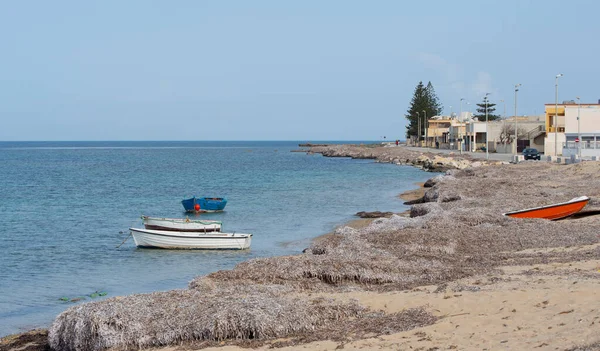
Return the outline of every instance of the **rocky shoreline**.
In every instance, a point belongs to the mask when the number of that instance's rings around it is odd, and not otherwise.
[[[600,340],[597,331],[600,321],[594,297],[600,285],[600,215],[600,163],[594,162],[566,165],[535,162],[512,164],[474,160],[467,155],[440,155],[418,152],[406,147],[382,147],[351,145],[312,146],[307,152],[332,157],[365,158],[443,172],[428,180],[413,199],[410,215],[363,220],[359,226],[339,228],[332,234],[319,238],[301,255],[254,259],[240,264],[231,270],[217,272],[194,279],[188,289],[114,298],[75,306],[59,315],[49,331],[49,345],[58,350],[143,349],[161,347],[166,351],[177,347],[240,350],[248,347],[264,350],[274,348],[306,348],[315,350],[352,349],[445,349],[476,350],[486,349],[599,350]],[[579,217],[565,220],[517,219],[501,216],[505,211],[565,201],[585,194],[593,199]],[[0,351],[18,349],[1,342]]]
[[[475,167],[504,164],[508,162],[474,159],[468,154],[451,153],[446,156],[433,152],[420,152],[404,146],[396,147],[385,147],[378,145],[345,145],[347,144],[333,145],[324,145],[310,146],[306,153],[319,153],[326,157],[350,157],[356,159],[373,159],[379,162],[392,163],[399,165],[410,165],[431,172],[442,172],[453,169],[464,169],[470,167]]]

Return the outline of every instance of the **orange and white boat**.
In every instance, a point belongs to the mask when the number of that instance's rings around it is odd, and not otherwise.
[[[502,215],[518,218],[540,218],[554,220],[567,217],[576,213],[583,209],[587,204],[591,198],[585,196],[574,198],[569,201],[561,203],[538,207],[515,211],[505,213]]]

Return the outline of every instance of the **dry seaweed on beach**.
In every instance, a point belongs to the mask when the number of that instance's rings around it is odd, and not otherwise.
[[[113,347],[144,348],[176,344],[192,340],[262,339],[280,337],[296,333],[312,331],[323,325],[359,316],[364,309],[355,303],[341,303],[331,299],[299,297],[282,295],[265,290],[255,293],[241,294],[234,289],[217,289],[210,294],[193,290],[179,290],[135,295],[79,305],[69,309],[58,316],[49,331],[49,342],[54,350],[100,350]]]
[[[200,292],[195,290],[180,290],[115,298],[73,307],[59,315],[50,330],[49,342],[54,350],[101,350],[109,348],[130,348],[137,349],[172,345],[231,340],[245,341],[252,340],[262,341],[289,336],[296,340],[315,340],[331,338],[342,338],[349,333],[379,332],[384,333],[405,330],[432,323],[437,319],[423,309],[413,309],[388,315],[383,312],[373,313],[353,301],[340,302],[330,298],[301,296],[290,294],[282,295],[280,289],[269,289],[261,286],[255,291],[249,286],[239,292],[234,286],[226,289],[220,288]]]
[[[20,334],[10,335],[0,338],[0,351],[50,351],[50,347],[48,343],[48,331],[44,329],[36,329]]]
[[[579,346],[567,349],[567,350],[564,351],[600,351],[600,342],[595,342],[595,343],[583,346]]]

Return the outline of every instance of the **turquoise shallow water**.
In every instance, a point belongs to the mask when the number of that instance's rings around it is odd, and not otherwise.
[[[239,262],[256,257],[296,254],[309,245],[310,240],[352,219],[357,211],[402,211],[407,209],[397,195],[430,177],[427,173],[411,167],[375,163],[371,160],[356,160],[290,152],[298,148],[298,142],[0,142],[0,239],[2,243],[0,259],[0,336],[38,327],[48,327],[56,315],[76,303],[60,301],[61,297],[85,297],[84,302],[100,299],[85,296],[98,291],[107,292],[107,297],[186,287],[193,277],[222,269],[229,269]],[[201,218],[223,220],[224,230],[254,233],[251,249],[246,251],[175,251],[136,249],[132,239],[117,247],[127,236],[129,227],[142,225],[139,216],[181,217],[185,215],[180,200],[193,196],[227,196],[228,203],[224,213],[202,214]]]

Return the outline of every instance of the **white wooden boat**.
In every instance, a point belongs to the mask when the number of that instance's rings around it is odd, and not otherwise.
[[[170,231],[152,230],[148,229],[129,228],[137,247],[173,249],[245,249],[250,248],[252,234],[212,232],[207,233],[203,232],[192,232]]]
[[[195,232],[207,232],[220,231],[223,222],[215,220],[204,220],[184,218],[158,218],[146,216],[142,216],[141,218],[146,229],[175,231],[188,232],[186,231]]]

